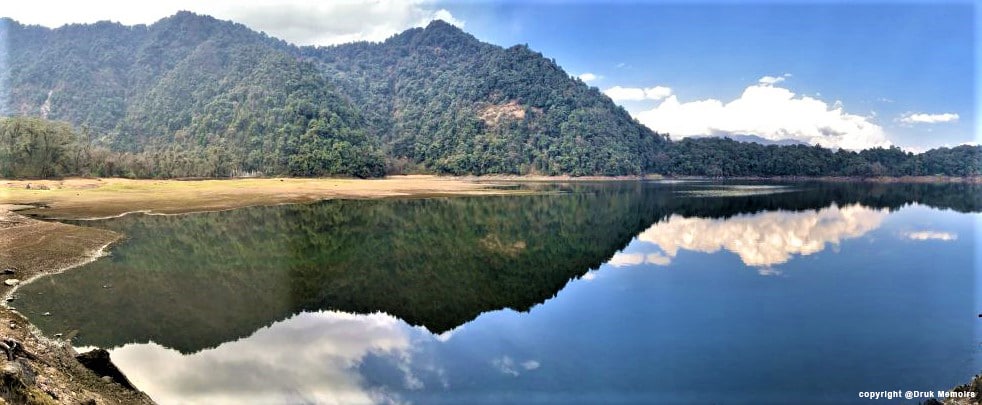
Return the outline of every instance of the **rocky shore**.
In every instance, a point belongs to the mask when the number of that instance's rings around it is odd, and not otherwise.
[[[21,404],[147,404],[154,402],[140,391],[125,386],[127,382],[117,376],[103,376],[88,368],[75,358],[79,355],[72,346],[69,338],[46,338],[16,310],[16,287],[43,275],[68,269],[95,259],[121,235],[109,231],[35,220],[18,214],[12,210],[23,207],[0,205],[0,279],[0,292],[5,298],[4,308],[0,309],[0,371],[0,403]]]

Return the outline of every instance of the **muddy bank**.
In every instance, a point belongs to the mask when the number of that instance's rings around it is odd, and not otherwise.
[[[44,275],[66,270],[95,259],[112,243],[121,236],[111,231],[33,220],[10,210],[21,207],[0,204],[0,292],[9,300],[0,311],[0,341],[10,347],[22,345],[18,350],[6,350],[11,354],[0,353],[0,398],[9,403],[27,403],[40,404],[57,403],[82,404],[153,403],[144,393],[127,389],[115,381],[101,378],[74,359],[77,354],[68,340],[46,338],[16,311],[16,290],[18,286]]]

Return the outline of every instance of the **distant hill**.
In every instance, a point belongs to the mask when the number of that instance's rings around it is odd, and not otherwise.
[[[99,142],[113,150],[135,152],[147,151],[170,158],[163,166],[182,165],[181,161],[222,160],[217,174],[236,172],[302,175],[348,174],[364,177],[382,175],[385,156],[394,167],[449,173],[642,174],[650,163],[651,152],[665,140],[637,122],[598,91],[569,76],[554,62],[522,45],[506,49],[487,44],[442,21],[399,34],[382,43],[357,43],[325,48],[299,48],[236,24],[185,11],[151,24],[130,27],[106,22],[49,29],[3,19],[0,25],[9,39],[11,92],[8,110],[16,114],[62,120],[99,134]]]
[[[769,145],[788,146],[795,145],[808,145],[807,143],[791,139],[771,140],[755,135],[727,135],[719,137],[728,138],[738,142],[755,143],[766,146]]]

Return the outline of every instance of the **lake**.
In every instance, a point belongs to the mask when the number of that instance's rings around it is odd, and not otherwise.
[[[635,182],[526,185],[542,193],[516,196],[332,201],[173,216],[138,215],[76,223],[120,231],[127,237],[99,261],[22,286],[13,304],[46,334],[73,334],[75,347],[103,347],[134,384],[160,403],[863,403],[859,391],[944,390],[967,381],[982,369],[980,272],[982,189],[970,185],[662,182]]]

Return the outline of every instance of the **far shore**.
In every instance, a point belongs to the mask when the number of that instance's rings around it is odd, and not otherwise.
[[[519,191],[495,188],[496,184],[466,178],[427,176],[395,176],[373,180],[326,178],[256,178],[189,180],[169,180],[106,178],[71,178],[56,180],[0,180],[0,204],[20,205],[24,214],[51,219],[93,219],[114,217],[136,212],[159,214],[176,214],[207,211],[219,211],[254,206],[312,202],[335,198],[358,199],[370,198],[492,195],[523,193]]]
[[[20,205],[23,214],[51,219],[66,219],[70,220],[110,218],[136,212],[156,214],[177,214],[207,211],[217,211],[254,206],[311,202],[339,198],[348,199],[515,194],[528,192],[496,187],[503,184],[546,182],[594,182],[650,180],[659,181],[770,181],[779,182],[802,181],[888,183],[959,183],[982,184],[982,176],[964,177],[935,176],[871,177],[809,177],[797,176],[747,177],[668,176],[654,175],[632,176],[583,176],[501,175],[467,176],[404,175],[373,179],[317,178],[169,179],[77,178],[39,180],[0,180],[0,205]]]
[[[621,176],[555,176],[533,175],[492,175],[461,177],[461,178],[482,181],[523,182],[579,182],[612,181],[658,180],[675,181],[808,181],[841,182],[894,183],[957,183],[982,184],[982,176],[959,177],[955,176],[887,176],[872,177],[850,176],[729,176],[723,177],[701,176],[669,176],[651,174],[647,175]]]

